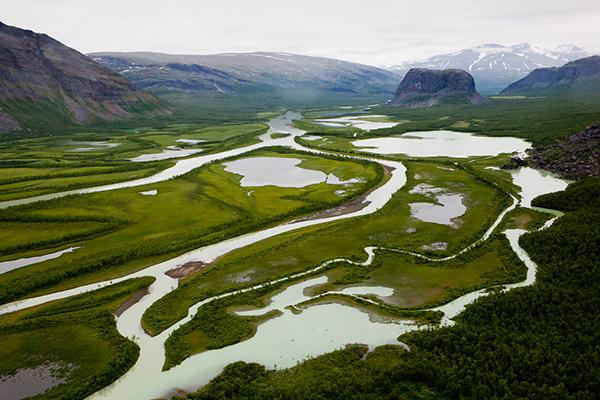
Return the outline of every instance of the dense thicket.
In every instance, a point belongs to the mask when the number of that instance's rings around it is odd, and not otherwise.
[[[316,400],[349,399],[374,400],[384,398],[403,400],[436,399],[442,398],[422,384],[410,382],[393,382],[390,378],[390,372],[395,368],[399,368],[400,356],[403,350],[397,346],[382,346],[367,355],[367,346],[354,345],[305,362],[291,369],[275,372],[266,370],[264,366],[254,363],[237,362],[230,365],[203,390],[186,398],[195,400],[256,399]]]
[[[194,399],[341,398],[348,399],[381,398],[397,399],[406,397],[496,399],[595,399],[600,391],[600,280],[597,276],[600,272],[600,179],[574,183],[564,192],[544,196],[534,201],[537,206],[561,210],[567,213],[550,228],[523,236],[521,243],[539,267],[536,285],[485,297],[468,307],[454,327],[412,333],[401,339],[411,345],[412,351],[403,355],[388,352],[384,363],[373,364],[367,360],[351,362],[353,369],[344,368],[350,363],[338,352],[284,371],[266,371],[257,366],[239,364],[232,366],[197,394],[188,396]],[[422,390],[422,384],[433,391]]]

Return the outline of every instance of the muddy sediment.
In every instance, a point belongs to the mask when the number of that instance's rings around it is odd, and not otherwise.
[[[186,263],[180,267],[175,268],[168,271],[165,274],[172,278],[176,278],[180,279],[185,278],[205,268],[209,264],[199,261],[191,261]]]
[[[73,365],[60,362],[46,362],[35,367],[17,369],[12,375],[0,375],[0,397],[5,400],[19,400],[40,394],[56,386],[66,383],[66,378],[71,370],[73,369]]]
[[[115,313],[116,316],[119,316],[129,308],[135,304],[139,301],[146,295],[149,293],[148,287],[140,290],[133,295],[127,300],[119,306]]]

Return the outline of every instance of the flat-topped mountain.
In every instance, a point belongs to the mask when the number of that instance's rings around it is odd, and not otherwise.
[[[576,83],[596,81],[600,84],[600,56],[592,56],[570,62],[561,67],[545,68],[536,69],[524,78],[510,85],[502,91],[502,94],[514,94],[551,89],[568,87]]]
[[[138,88],[151,90],[158,94],[179,92],[216,95],[226,98],[239,98],[245,94],[248,102],[255,102],[265,98],[275,98],[279,101],[278,106],[292,102],[309,103],[331,96],[339,100],[340,98],[355,99],[359,96],[378,98],[382,100],[392,95],[398,80],[398,74],[376,67],[327,58],[274,52],[230,53],[207,55],[178,55],[158,53],[136,52],[120,53],[114,52],[90,53],[92,59],[110,68],[132,81]]]
[[[568,62],[591,55],[584,50],[574,45],[561,45],[554,49],[546,49],[527,43],[522,43],[509,46],[495,43],[489,43],[456,51],[451,53],[436,55],[421,61],[408,61],[391,67],[391,69],[403,75],[411,68],[446,69],[462,69],[472,74],[480,91],[485,94],[499,92],[511,83],[521,79],[536,68],[555,67],[561,66]]]
[[[390,103],[392,105],[414,107],[429,107],[441,103],[461,103],[482,104],[486,100],[476,91],[474,78],[465,71],[457,69],[439,70],[434,70],[418,68],[414,68],[408,72],[396,90],[395,97]]]
[[[8,131],[26,127],[41,128],[53,125],[79,124],[100,120],[115,120],[129,117],[140,111],[148,112],[165,111],[160,101],[148,93],[138,90],[124,78],[76,51],[46,35],[13,27],[0,23],[0,131]]]

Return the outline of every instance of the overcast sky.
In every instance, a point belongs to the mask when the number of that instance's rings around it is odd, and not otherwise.
[[[280,51],[337,58],[376,65],[391,65],[401,61],[422,59],[443,52],[449,52],[484,43],[512,44],[526,42],[549,48],[565,43],[578,45],[589,51],[600,52],[600,0],[541,1],[503,0],[219,0],[2,0],[0,19],[4,23],[45,33],[82,52],[105,51],[153,51],[184,54],[206,54],[226,52],[263,51]]]

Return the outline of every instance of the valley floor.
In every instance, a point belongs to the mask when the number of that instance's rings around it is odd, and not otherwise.
[[[593,250],[597,237],[594,223],[597,213],[584,198],[565,208],[565,198],[576,197],[582,185],[572,185],[564,194],[546,195],[530,205],[535,196],[565,189],[567,182],[531,169],[500,171],[510,156],[497,153],[475,157],[410,157],[400,154],[375,155],[353,145],[357,139],[390,133],[379,125],[372,132],[353,125],[324,126],[317,123],[326,113],[312,111],[304,121],[297,112],[253,123],[212,126],[174,126],[104,137],[28,139],[0,147],[0,303],[0,390],[17,399],[30,395],[47,398],[150,398],[172,395],[175,389],[193,390],[208,385],[188,398],[384,398],[531,397],[562,398],[593,393],[593,381],[575,380],[565,368],[571,357],[559,352],[556,337],[577,327],[585,342],[575,346],[575,357],[589,358],[593,323],[580,327],[598,300],[592,278],[582,285],[565,262],[588,277],[593,251],[574,258],[574,242],[568,238],[561,249],[556,239],[584,218],[580,244]],[[573,290],[576,285],[589,289],[589,302],[568,304],[559,295],[580,297]],[[572,311],[570,327],[557,325],[558,320],[545,314],[552,303],[563,316]],[[365,123],[402,123],[401,118],[370,116]],[[543,378],[533,371],[546,363],[552,367]],[[532,287],[516,288],[534,283],[536,267],[524,251],[539,265],[538,282]],[[367,354],[365,346],[342,346],[360,342],[377,349]],[[557,214],[548,208],[567,213],[548,228]],[[265,162],[258,174],[247,167]],[[529,355],[514,355],[508,349],[512,346]],[[19,395],[22,385],[32,386],[31,392]],[[502,357],[487,355],[491,345]],[[150,162],[135,162],[139,156],[150,156]],[[314,355],[319,357],[293,367],[296,363]],[[589,374],[598,366],[591,357]],[[38,378],[21,378],[43,371]],[[549,351],[549,360],[536,352]],[[586,190],[598,190],[595,181]],[[513,362],[518,373],[506,367]]]

